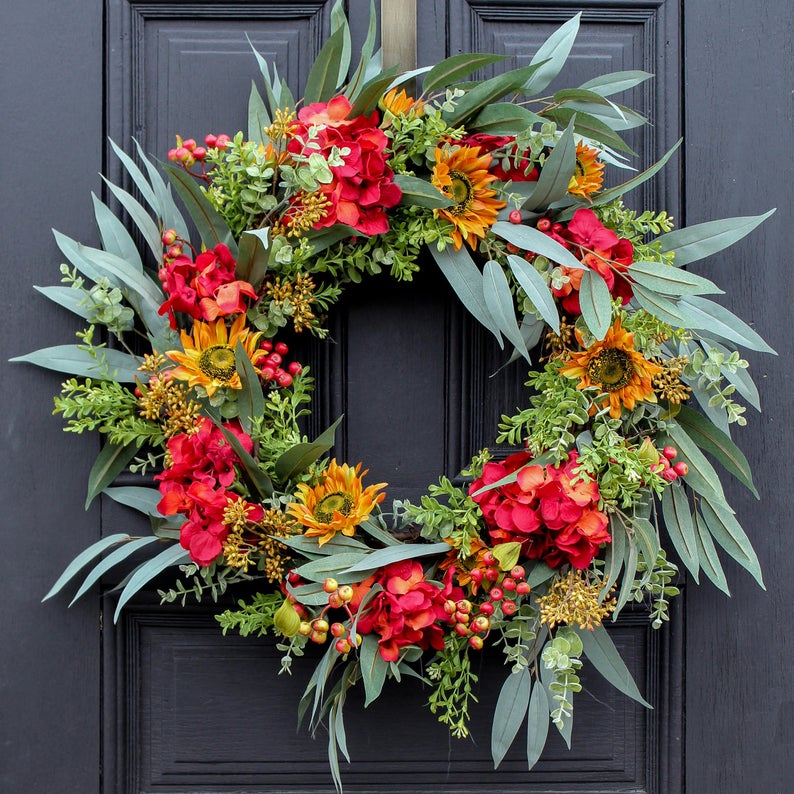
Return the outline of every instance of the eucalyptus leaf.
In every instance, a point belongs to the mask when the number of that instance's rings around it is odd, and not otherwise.
[[[478,69],[507,59],[507,56],[479,53],[464,53],[449,57],[432,67],[423,82],[423,94],[427,95],[432,91],[450,86],[468,76]]]
[[[42,287],[34,285],[34,289],[52,301],[84,319],[88,320],[91,313],[89,308],[85,305],[79,305],[85,300],[85,295],[79,290],[64,286],[52,286]]]
[[[556,122],[559,126],[563,126],[572,124],[574,131],[588,139],[598,142],[615,150],[629,155],[636,156],[636,152],[614,131],[608,123],[589,113],[569,107],[565,106],[544,112],[544,116]]]
[[[138,272],[143,272],[143,266],[139,252],[132,238],[124,225],[118,218],[93,192],[92,197],[95,217],[104,249],[125,261]]]
[[[376,107],[379,100],[398,74],[398,67],[394,66],[378,74],[364,84],[358,93],[350,111],[348,115],[351,119],[358,115],[365,115],[371,113]]]
[[[163,248],[160,230],[155,222],[141,204],[129,193],[103,177],[105,183],[127,212],[132,220],[138,228],[158,265],[161,259]]]
[[[130,461],[139,448],[139,444],[135,440],[121,446],[108,441],[103,447],[93,465],[88,477],[88,486],[85,509],[87,509],[94,498],[113,482],[120,473],[125,470]]]
[[[584,270],[585,266],[567,249],[555,240],[537,229],[530,226],[502,221],[498,221],[490,228],[494,234],[526,251],[531,251],[546,257],[556,263],[573,269]]]
[[[93,543],[74,558],[42,599],[42,603],[55,595],[87,564],[98,557],[105,551],[115,545],[126,541],[131,537],[125,533],[116,533]]]
[[[556,573],[556,569],[551,568],[541,561],[535,561],[526,576],[526,580],[530,587],[536,587],[552,578]]]
[[[177,543],[167,548],[159,554],[136,568],[123,590],[114,613],[113,622],[117,622],[123,607],[141,588],[163,571],[170,567],[174,567],[189,562],[189,553]]]
[[[9,361],[29,363],[51,370],[99,380],[115,380],[121,383],[133,383],[139,375],[140,360],[124,352],[106,348],[101,348],[101,355],[104,361],[98,361],[80,345],[60,345],[40,349],[25,355],[12,358]]]
[[[366,577],[359,575],[357,579],[353,574],[358,574],[359,570],[364,571],[374,570],[378,567],[377,563],[365,567],[352,569],[357,563],[367,561],[371,555],[361,551],[351,551],[335,554],[317,559],[299,566],[296,571],[301,577],[307,580],[322,583],[327,578],[331,577],[344,584],[357,581]]]
[[[646,288],[638,282],[632,285],[634,299],[637,304],[655,317],[675,327],[683,327],[690,322],[687,314],[679,305],[678,299],[672,299],[661,296],[654,290]]]
[[[141,195],[144,199],[155,212],[159,214],[159,202],[156,194],[149,181],[131,157],[117,144],[112,139],[108,138],[111,147],[138,189]]]
[[[363,638],[359,651],[359,659],[360,669],[365,690],[365,707],[371,704],[380,695],[389,665],[382,657],[380,653],[380,647],[376,634],[367,634]]]
[[[665,489],[662,495],[662,511],[665,527],[672,543],[682,561],[697,582],[699,581],[699,560],[696,533],[687,497],[684,488],[677,483],[673,483]]]
[[[726,339],[730,340],[749,349],[777,355],[776,351],[767,344],[752,328],[730,311],[717,303],[698,296],[684,296],[680,301],[680,306],[686,313],[688,318],[688,324],[682,327],[711,331]]]
[[[243,429],[248,435],[252,434],[255,420],[263,415],[265,402],[263,391],[259,377],[241,341],[238,340],[235,352],[235,364],[241,385],[238,395],[237,402],[240,422]]]
[[[403,174],[395,174],[394,181],[402,191],[401,206],[418,206],[428,208],[443,208],[448,207],[454,202],[428,181],[417,177]]]
[[[583,83],[580,88],[593,92],[605,97],[628,90],[652,78],[654,74],[639,70],[630,70],[628,71],[620,71],[604,74]]]
[[[530,358],[519,329],[516,317],[514,301],[509,284],[500,263],[489,259],[485,264],[483,274],[483,292],[486,306],[490,315],[494,318],[499,329],[521,355],[531,364]]]
[[[387,546],[401,546],[401,542],[370,519],[360,523],[359,528],[375,539]]]
[[[353,573],[383,568],[390,564],[420,557],[437,555],[448,552],[450,548],[449,544],[442,542],[431,544],[415,543],[398,545],[372,551],[345,569],[345,573]]]
[[[683,478],[687,485],[703,496],[711,496],[725,503],[725,495],[717,473],[696,444],[680,425],[674,421],[667,422],[666,430],[671,444],[677,448],[679,459],[688,465],[689,471]],[[659,445],[664,447],[667,443],[663,435],[659,439]]]
[[[766,589],[764,584],[759,561],[750,541],[737,519],[732,513],[710,499],[706,497],[700,504],[701,514],[712,537],[728,554],[750,573],[762,588]]]
[[[495,769],[499,766],[514,740],[519,729],[524,720],[530,701],[531,683],[531,676],[527,667],[522,667],[519,672],[511,673],[505,681],[500,691],[493,719],[491,738],[491,753]]]
[[[705,522],[698,512],[692,514],[693,523],[695,528],[700,568],[718,589],[730,596],[730,592],[725,574],[711,536]]]
[[[653,708],[641,695],[638,688],[612,640],[604,627],[600,625],[591,630],[572,628],[582,641],[585,655],[599,673],[610,683],[621,692],[647,708]]]
[[[331,10],[331,32],[332,34],[341,28],[342,32],[342,44],[336,86],[341,86],[346,79],[350,68],[352,49],[350,31],[342,0],[338,0]]]
[[[532,769],[539,759],[545,746],[548,734],[549,722],[549,706],[545,688],[542,684],[537,684],[532,688],[527,717],[527,746],[526,750],[528,769]]]
[[[142,486],[118,486],[114,487],[106,487],[102,492],[117,502],[151,516],[164,518],[157,508],[163,496],[158,489]]]
[[[648,519],[634,515],[630,525],[633,532],[634,541],[646,564],[650,569],[654,566],[660,549],[660,545],[658,535],[656,529]]]
[[[430,246],[430,250],[437,264],[466,309],[486,328],[493,333],[502,348],[504,346],[497,322],[492,316],[486,303],[483,291],[483,279],[482,274],[472,258],[464,248],[454,251],[449,248],[440,251],[434,246]]]
[[[299,474],[303,472],[333,446],[335,439],[335,433],[344,416],[340,416],[333,424],[317,437],[313,442],[296,444],[280,456],[275,463],[275,470],[276,476],[281,483],[287,482]]]
[[[270,141],[264,131],[272,123],[264,102],[254,82],[252,81],[248,104],[248,139],[261,145],[265,145]]]
[[[717,220],[694,225],[672,231],[657,238],[663,252],[674,252],[676,266],[683,266],[725,249],[747,235],[774,213],[775,208],[761,215],[738,217]]]
[[[578,32],[581,18],[581,11],[561,26],[542,44],[531,61],[531,65],[535,65],[540,68],[527,80],[523,87],[523,93],[532,96],[546,89],[549,84],[557,77],[567,60]]]
[[[235,272],[236,277],[251,284],[255,290],[260,288],[269,267],[270,252],[270,228],[243,231],[240,238],[238,256]]]
[[[494,103],[485,107],[477,116],[470,125],[471,129],[481,133],[485,133],[493,135],[515,135],[531,128],[535,125],[540,125],[544,123],[544,119],[540,116],[524,107],[508,102],[503,103]]]
[[[153,542],[159,542],[158,538],[154,536],[131,539],[112,552],[95,566],[85,579],[69,604],[70,607],[96,583],[106,572],[138,551]]]
[[[732,474],[753,493],[756,498],[760,498],[758,492],[753,483],[752,474],[749,463],[743,453],[729,437],[697,412],[686,406],[682,405],[676,417],[676,422],[701,450],[711,454]]]
[[[603,599],[617,582],[624,563],[628,535],[624,525],[613,513],[610,517],[610,528],[611,542],[607,544],[605,552],[604,572],[605,576],[600,596]]]
[[[579,293],[579,298],[582,317],[588,328],[598,340],[603,340],[611,326],[612,310],[612,298],[604,278],[596,270],[587,270],[582,276]]]
[[[356,98],[363,87],[366,81],[365,75],[367,66],[370,62],[372,58],[377,31],[377,16],[375,12],[374,0],[370,0],[370,11],[368,28],[365,40],[361,48],[361,54],[359,62],[353,76],[350,81],[345,92],[347,97],[352,103]]]
[[[236,259],[238,255],[238,247],[225,220],[212,205],[200,189],[192,176],[182,169],[167,164],[163,167],[177,192],[183,200],[205,246],[210,249],[219,244],[225,244]]]
[[[575,172],[576,162],[576,145],[573,133],[575,119],[572,118],[562,135],[553,148],[542,169],[534,191],[524,203],[523,208],[530,211],[545,207],[566,196],[568,192],[568,187]]]
[[[304,92],[304,102],[306,106],[313,103],[329,101],[334,95],[338,82],[345,42],[345,28],[341,27],[331,34],[322,47],[316,58],[308,76]],[[348,33],[348,48],[349,46],[349,30]]]
[[[528,298],[538,312],[555,333],[559,334],[559,313],[549,286],[539,272],[523,258],[511,254],[507,256],[508,263],[514,276]]]
[[[656,292],[672,296],[688,295],[723,294],[722,290],[710,280],[691,272],[679,269],[667,264],[656,262],[639,261],[631,264],[628,273],[634,281]]]

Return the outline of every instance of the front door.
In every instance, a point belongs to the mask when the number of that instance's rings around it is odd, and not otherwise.
[[[221,637],[208,607],[165,607],[141,597],[112,625],[113,597],[84,600],[65,613],[63,603],[37,604],[69,558],[102,534],[132,530],[133,515],[107,501],[83,511],[86,475],[97,450],[96,438],[65,436],[49,410],[60,378],[30,367],[2,365],[6,421],[3,534],[11,560],[4,579],[3,724],[0,790],[11,792],[124,794],[135,792],[331,792],[324,740],[295,731],[296,705],[309,672],[277,677],[280,654],[271,641]],[[493,772],[487,728],[503,676],[501,658],[484,657],[473,741],[453,741],[425,707],[420,685],[393,687],[369,709],[352,702],[346,712],[353,765],[341,771],[350,792],[655,792],[655,794],[787,791],[785,746],[792,742],[791,695],[779,698],[771,681],[785,681],[785,635],[772,627],[760,638],[757,617],[777,606],[778,626],[792,613],[781,566],[792,556],[775,534],[786,520],[780,496],[785,467],[783,378],[770,372],[767,415],[739,439],[760,474],[761,506],[734,500],[739,511],[762,518],[754,537],[771,593],[762,594],[742,571],[730,568],[733,601],[705,587],[686,587],[670,625],[655,633],[640,610],[624,615],[611,633],[654,710],[646,711],[591,674],[578,701],[571,751],[554,735],[536,769],[528,773],[519,747]],[[4,12],[4,95],[11,110],[3,115],[4,328],[1,359],[63,341],[79,326],[32,291],[31,285],[55,283],[59,257],[49,234],[50,225],[93,245],[89,191],[103,192],[97,172],[123,178],[104,135],[131,151],[131,138],[161,159],[178,133],[194,137],[244,128],[247,97],[258,70],[245,35],[266,58],[274,60],[297,96],[329,27],[332,0],[305,2],[82,2],[69,11],[33,0]],[[657,75],[624,100],[655,122],[629,140],[647,167],[685,133],[684,154],[660,177],[644,186],[637,205],[666,210],[690,224],[721,216],[759,213],[786,197],[773,154],[785,161],[784,136],[765,133],[757,85],[764,60],[767,102],[784,102],[773,90],[786,48],[784,3],[759,6],[755,15],[736,0],[716,19],[707,1],[591,2],[583,4],[582,29],[560,84],[578,85],[598,73],[641,68]],[[491,380],[500,353],[462,313],[430,258],[413,285],[376,277],[352,289],[330,321],[333,343],[306,352],[324,378],[318,383],[312,430],[345,413],[336,455],[369,468],[375,481],[387,481],[391,498],[415,498],[443,472],[454,476],[477,450],[491,443],[501,411],[516,403],[526,372],[516,363]],[[417,56],[419,66],[459,52],[492,52],[511,56],[524,66],[551,31],[580,9],[565,3],[419,0],[416,4]],[[785,290],[776,290],[774,245],[782,245],[782,221],[761,231],[768,244],[729,253],[715,277],[780,352],[786,348],[772,311],[784,311]],[[369,2],[348,0],[354,50],[364,39]],[[731,51],[737,39],[752,47],[762,31],[781,42],[754,49],[745,71]],[[769,181],[749,177],[757,156]],[[762,463],[776,455],[776,469],[769,477]],[[742,254],[757,263],[741,269]],[[763,652],[760,676],[752,665]]]

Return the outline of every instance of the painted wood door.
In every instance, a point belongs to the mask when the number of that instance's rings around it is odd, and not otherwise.
[[[394,687],[374,706],[347,720],[354,765],[342,773],[350,792],[623,792],[764,794],[789,791],[794,701],[791,669],[792,555],[788,546],[791,416],[790,340],[791,262],[791,10],[784,0],[761,3],[651,0],[591,0],[587,3],[450,0],[417,0],[419,64],[462,51],[493,51],[527,61],[552,29],[581,8],[583,27],[563,82],[581,82],[597,72],[640,68],[657,73],[656,82],[636,91],[628,101],[656,122],[632,140],[647,165],[684,134],[682,153],[663,177],[646,187],[639,203],[668,209],[687,223],[762,211],[778,203],[778,214],[750,240],[698,271],[723,283],[736,311],[753,322],[781,354],[781,361],[750,359],[764,376],[765,414],[752,422],[742,442],[759,477],[760,505],[738,493],[731,498],[755,538],[770,590],[766,594],[730,565],[732,601],[710,588],[687,588],[671,626],[655,634],[639,612],[620,621],[613,635],[655,710],[643,710],[591,675],[579,700],[571,752],[555,736],[534,772],[527,774],[517,750],[493,773],[486,728],[477,729],[475,741],[452,743],[425,708],[421,688]],[[31,367],[2,364],[2,402],[5,410],[2,538],[6,549],[2,609],[0,791],[123,794],[130,792],[331,792],[323,742],[295,732],[295,705],[307,677],[276,678],[279,654],[270,642],[221,638],[208,609],[163,609],[141,598],[112,626],[112,597],[75,604],[38,603],[68,558],[104,533],[132,529],[130,514],[105,502],[82,511],[86,476],[97,449],[96,438],[66,436],[49,412],[60,378]],[[51,225],[84,242],[95,242],[88,191],[103,192],[98,172],[122,178],[108,151],[106,134],[127,147],[132,136],[161,157],[177,132],[195,136],[245,127],[242,111],[256,68],[244,34],[299,88],[328,29],[332,2],[87,0],[66,4],[32,0],[3,9],[1,151],[3,270],[1,359],[64,340],[79,326],[32,291],[31,285],[55,282],[59,257],[49,232]],[[344,411],[347,418],[338,453],[347,460],[363,460],[394,498],[416,496],[442,471],[453,474],[492,437],[500,409],[516,401],[523,374],[518,367],[491,382],[498,353],[459,311],[429,261],[413,287],[375,279],[351,291],[332,320],[334,344],[306,352],[324,376],[313,422],[318,429]],[[499,658],[484,658],[477,725],[487,726],[503,673]],[[363,39],[369,3],[348,0],[355,44]]]

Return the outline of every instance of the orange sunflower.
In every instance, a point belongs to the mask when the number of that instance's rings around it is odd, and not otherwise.
[[[211,398],[219,388],[241,389],[242,385],[235,365],[235,351],[239,341],[254,366],[268,354],[257,349],[257,345],[262,334],[244,327],[245,316],[241,313],[227,330],[223,317],[209,323],[195,320],[192,336],[182,331],[180,335],[184,351],[167,351],[165,355],[179,365],[169,372],[172,377],[188,382],[189,387],[202,386]]]
[[[384,119],[381,125],[382,128],[386,128],[391,125],[391,119],[388,118],[388,113],[392,116],[406,116],[412,108],[416,116],[424,115],[424,102],[421,100],[417,100],[407,95],[404,89],[399,90],[395,87],[388,91],[380,100],[379,105],[384,112]]]
[[[306,528],[305,535],[309,537],[318,537],[320,547],[328,542],[339,532],[351,538],[357,526],[368,519],[371,512],[385,497],[385,493],[376,493],[387,485],[383,482],[363,489],[362,479],[368,472],[360,473],[361,462],[354,469],[344,462],[341,466],[332,458],[321,483],[313,487],[301,482],[297,486],[297,501],[288,505],[285,511]]]
[[[452,238],[455,250],[459,250],[465,240],[472,248],[476,247],[477,240],[483,238],[486,230],[496,221],[498,211],[506,206],[506,202],[493,199],[497,192],[486,187],[497,178],[488,171],[492,158],[490,153],[480,154],[480,147],[459,146],[455,148],[435,148],[435,163],[431,183],[456,203],[451,207],[435,210],[436,217],[442,217],[453,224]]]
[[[563,376],[581,379],[576,388],[582,389],[596,385],[609,395],[600,405],[608,405],[611,418],[620,418],[621,405],[632,411],[637,401],[656,402],[651,381],[661,371],[661,367],[645,359],[641,353],[635,350],[633,333],[623,330],[619,317],[610,328],[602,341],[597,341],[583,352],[573,353],[560,372]],[[581,344],[581,335],[577,329],[577,338]]]
[[[585,198],[601,189],[603,182],[603,172],[606,165],[597,160],[599,154],[598,150],[578,142],[576,149],[576,162],[575,171],[568,186],[568,193]]]

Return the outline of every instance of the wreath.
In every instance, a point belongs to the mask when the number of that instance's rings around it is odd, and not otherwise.
[[[113,143],[135,193],[109,182],[107,186],[144,245],[140,248],[118,213],[94,199],[101,247],[90,247],[55,232],[63,256],[61,285],[39,291],[87,322],[76,343],[42,349],[16,359],[70,374],[54,403],[69,432],[99,431],[106,441],[90,474],[87,504],[101,493],[151,517],[151,535],[108,535],[79,554],[46,596],[51,598],[89,566],[77,598],[113,568],[149,552],[122,580],[115,618],[133,595],[157,579],[162,602],[216,599],[235,583],[260,581],[261,591],[216,616],[223,632],[276,635],[285,672],[310,644],[321,649],[302,704],[313,732],[327,718],[331,775],[341,791],[337,752],[347,755],[342,712],[348,690],[361,681],[368,703],[378,697],[386,679],[425,681],[430,709],[455,737],[465,737],[478,678],[471,660],[486,644],[500,645],[507,667],[492,726],[493,761],[497,766],[526,722],[528,768],[539,759],[551,721],[569,742],[573,704],[584,659],[627,696],[645,702],[603,625],[631,602],[646,602],[654,629],[665,624],[680,565],[728,592],[718,547],[762,582],[758,560],[725,495],[713,461],[755,494],[749,467],[728,429],[745,423],[742,401],[759,409],[758,394],[737,347],[775,352],[743,321],[705,296],[722,290],[685,267],[746,236],[767,216],[732,218],[676,230],[666,212],[629,210],[622,197],[660,171],[677,147],[641,174],[631,169],[623,132],[647,120],[611,98],[651,77],[640,71],[605,74],[574,88],[543,94],[565,64],[579,25],[578,14],[553,33],[527,66],[469,83],[472,73],[503,60],[491,54],[460,54],[413,73],[380,68],[373,15],[360,60],[351,72],[349,25],[337,3],[330,35],[311,70],[300,102],[258,52],[264,93],[252,88],[247,133],[207,135],[202,144],[178,136],[161,169],[137,146],[137,161]],[[299,334],[326,337],[326,319],[347,284],[383,272],[406,282],[416,273],[427,250],[463,305],[516,358],[531,364],[523,407],[502,416],[497,443],[516,447],[507,457],[476,451],[460,485],[443,475],[416,504],[399,500],[385,510],[386,484],[370,482],[362,464],[328,459],[340,419],[312,441],[302,429],[314,386],[309,368],[291,358],[287,342]],[[627,181],[605,189],[606,168],[627,170]],[[139,485],[113,484],[127,470],[139,475]]]

